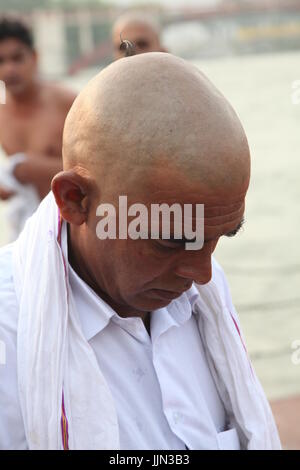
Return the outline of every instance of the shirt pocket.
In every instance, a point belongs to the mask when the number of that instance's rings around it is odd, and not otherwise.
[[[220,450],[240,450],[240,445],[239,438],[237,432],[235,428],[231,429],[217,434],[217,438],[219,449]]]

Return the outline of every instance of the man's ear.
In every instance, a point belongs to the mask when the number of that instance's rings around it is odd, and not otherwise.
[[[68,223],[79,226],[87,220],[88,210],[88,180],[72,170],[67,171],[62,171],[55,176],[52,181],[51,188],[62,216]]]

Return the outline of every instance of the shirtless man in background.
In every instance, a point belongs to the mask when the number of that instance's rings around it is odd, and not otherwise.
[[[75,94],[67,89],[40,80],[37,73],[38,59],[30,30],[21,21],[6,19],[1,19],[0,24],[0,78],[6,85],[6,104],[0,106],[0,143],[4,152],[8,157],[20,153],[25,154],[26,159],[17,164],[13,173],[16,179],[24,185],[31,184],[36,190],[41,200],[49,192],[51,180],[56,173],[62,169],[62,135],[65,118],[75,98]],[[14,194],[0,186],[0,199],[8,199]]]
[[[112,36],[114,51],[114,56],[116,60],[125,56],[125,51],[120,49],[121,40],[129,40],[134,46],[135,55],[136,54],[151,52],[167,52],[165,48],[162,45],[160,37],[160,29],[158,24],[150,17],[139,13],[129,12],[119,17],[115,22],[112,29]]]

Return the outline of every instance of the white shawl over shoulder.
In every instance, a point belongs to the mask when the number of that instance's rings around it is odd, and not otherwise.
[[[28,220],[24,230],[15,244],[14,255],[14,283],[20,307],[18,329],[18,378],[20,399],[25,428],[26,438],[30,449],[116,449],[119,445],[117,416],[111,394],[103,377],[92,349],[84,337],[72,301],[68,287],[68,278],[64,256],[58,239],[61,231],[58,210],[53,195],[49,194],[43,201],[34,216]],[[66,239],[62,236],[61,244],[66,244]],[[63,403],[65,412],[61,413]],[[62,234],[66,237],[66,229]]]

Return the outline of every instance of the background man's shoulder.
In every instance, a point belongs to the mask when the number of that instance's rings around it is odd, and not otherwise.
[[[76,97],[76,93],[71,89],[59,84],[55,83],[52,83],[48,82],[50,83],[45,83],[44,88],[45,86],[45,91],[47,94],[48,99],[54,101],[65,110],[68,112],[74,101]]]

